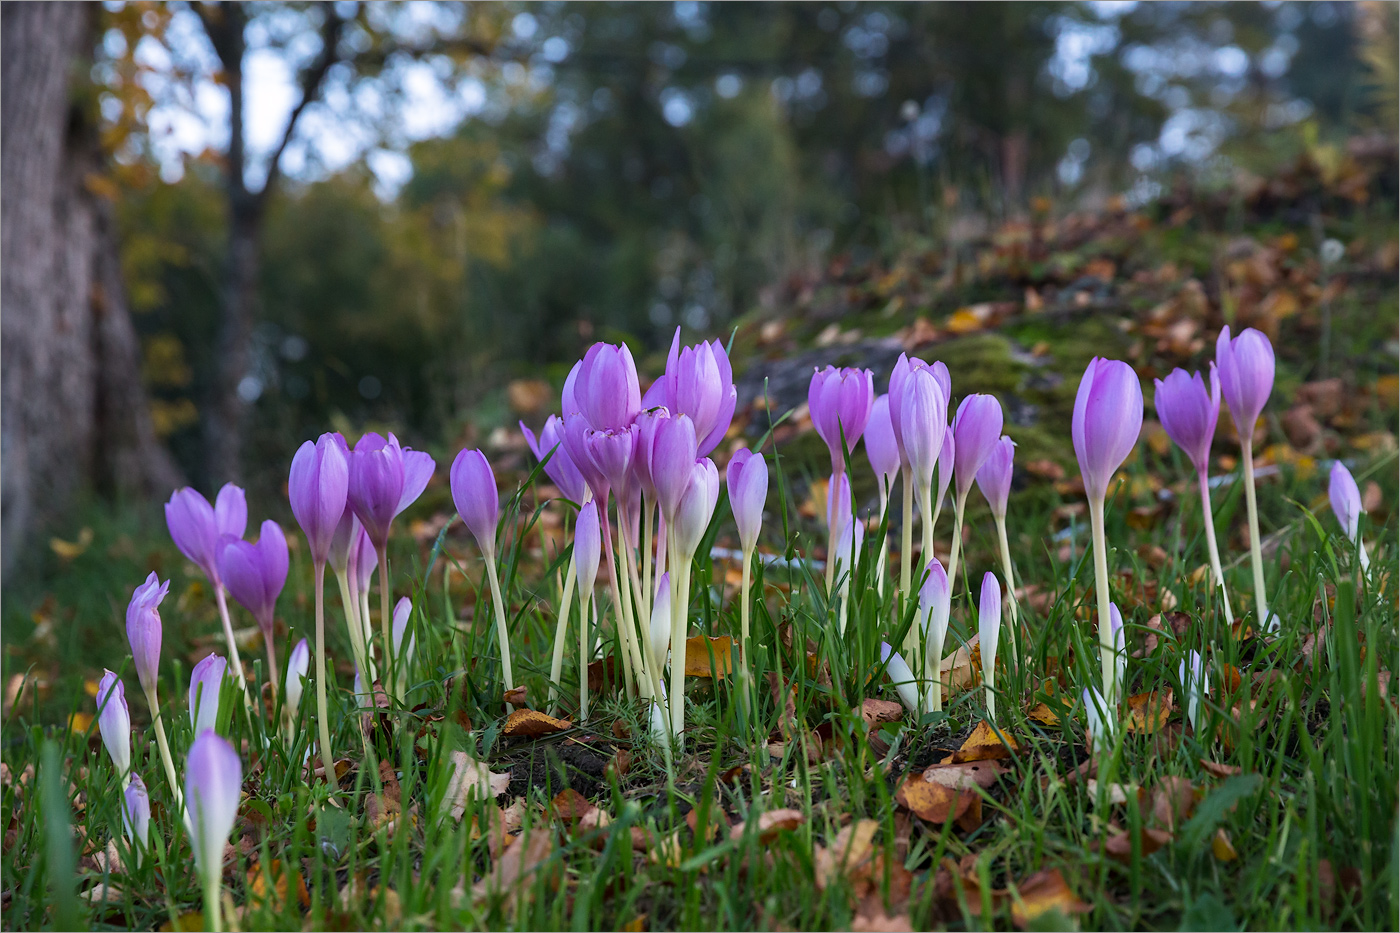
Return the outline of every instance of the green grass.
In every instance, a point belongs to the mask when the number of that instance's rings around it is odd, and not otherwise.
[[[411,690],[370,732],[376,758],[392,764],[402,808],[392,835],[365,812],[380,775],[355,766],[338,802],[302,776],[314,705],[309,688],[292,745],[234,714],[227,732],[243,749],[246,797],[224,883],[244,929],[460,928],[613,929],[642,920],[648,929],[850,928],[878,902],[917,927],[1006,928],[1016,887],[1036,871],[1058,868],[1085,909],[1083,928],[1394,928],[1397,923],[1397,712],[1375,685],[1397,659],[1396,519],[1365,528],[1373,571],[1362,581],[1325,505],[1313,516],[1325,476],[1290,468],[1260,487],[1264,532],[1286,531],[1269,564],[1270,607],[1285,621],[1277,639],[1233,638],[1189,573],[1205,561],[1198,502],[1188,494],[1148,525],[1128,523],[1130,508],[1153,503],[1148,471],[1183,477],[1145,450],[1127,467],[1131,482],[1109,509],[1110,567],[1154,580],[1190,619],[1183,631],[1158,633],[1156,649],[1129,661],[1126,695],[1176,689],[1178,662],[1188,647],[1210,652],[1212,689],[1201,734],[1181,729],[1181,710],[1155,735],[1126,734],[1098,770],[1097,794],[1073,773],[1085,757],[1082,708],[1048,728],[1024,714],[1049,694],[1074,698],[1099,676],[1093,633],[1075,613],[1088,604],[1092,572],[1082,517],[1063,541],[1054,487],[1035,483],[1013,496],[1009,521],[1018,576],[1049,595],[1041,608],[1020,604],[1028,633],[1024,665],[999,675],[998,725],[1019,743],[1002,778],[982,793],[983,821],[973,829],[911,818],[893,799],[901,780],[956,748],[985,713],[981,688],[952,694],[944,713],[882,726],[872,743],[858,709],[865,697],[896,698],[879,665],[879,641],[899,642],[911,616],[877,593],[871,547],[858,564],[847,638],[838,638],[818,572],[757,570],[754,590],[780,582],[754,610],[755,667],[793,677],[799,732],[781,743],[782,716],[760,675],[757,728],[744,728],[730,679],[691,681],[686,752],[669,776],[662,752],[648,740],[643,709],[617,692],[604,696],[586,727],[532,741],[503,736],[498,662],[479,558],[459,525],[418,546],[400,529],[392,562],[396,595],[414,595],[419,650]],[[25,688],[0,724],[5,766],[3,880],[7,927],[158,927],[202,908],[190,851],[157,760],[123,634],[124,601],[149,568],[176,579],[166,603],[162,695],[177,767],[192,738],[183,702],[192,644],[219,631],[207,590],[167,543],[158,514],[91,508],[92,544],[69,563],[48,552],[4,599],[4,682],[28,672],[48,686]],[[69,714],[94,711],[82,684],[106,666],[123,672],[136,725],[134,764],[153,794],[152,852],[138,869],[107,871],[92,857],[112,839],[125,857],[118,784],[93,726],[68,729]],[[557,567],[506,536],[501,568],[512,608],[512,653],[533,699],[545,696]],[[472,798],[460,822],[440,812],[456,750],[512,775],[506,803],[523,796],[524,838],[492,857],[493,799]],[[1154,825],[1150,794],[1170,775],[1188,779],[1201,798],[1168,845],[1120,864],[1101,851],[1109,834]],[[727,569],[702,556],[733,533],[723,502],[695,567],[691,632],[736,632],[738,608],[717,583]],[[778,460],[764,540],[778,553],[800,554],[825,535],[795,512],[805,464]],[[858,818],[874,820],[881,871],[817,887],[816,850]],[[332,585],[327,638],[340,670],[332,700],[335,753],[362,764],[364,752],[344,664],[350,654]],[[967,581],[998,568],[986,506],[970,510],[969,564],[958,580],[948,651],[977,628]],[[571,834],[548,805],[567,786],[581,791],[613,818],[607,828]],[[310,626],[310,567],[299,549],[279,609],[294,641]],[[473,896],[473,888],[515,852],[544,856],[506,895]],[[1226,562],[1242,555],[1228,543],[1243,518],[1238,483],[1215,494]],[[1156,608],[1114,591],[1129,625],[1129,651],[1144,648]],[[306,883],[308,904],[251,882],[277,861]],[[1393,454],[1358,469],[1359,480],[1378,479],[1387,505],[1397,501]],[[798,827],[760,837],[756,815],[783,807],[803,812]],[[1247,565],[1228,571],[1237,614],[1253,605]],[[634,756],[625,775],[597,767],[617,745]],[[1109,783],[1145,788],[1147,799],[1111,804]],[[1210,841],[1223,828],[1239,857],[1221,862]],[[531,491],[516,501],[527,525],[541,515]],[[1238,766],[1240,776],[1217,779],[1200,761]],[[1305,638],[1323,632],[1313,664],[1302,663]],[[99,905],[83,894],[102,882],[115,894]],[[1167,554],[1154,569],[1138,555],[1150,544]],[[1223,664],[1241,672],[1241,689],[1226,690]],[[442,684],[465,669],[468,689],[446,692]],[[693,809],[699,826],[721,824],[715,838],[686,825]],[[1035,921],[1053,928],[1073,921],[1054,912]],[[458,609],[471,598],[478,611],[458,625]],[[564,695],[578,683],[571,651]],[[948,884],[957,864],[974,885]],[[818,673],[805,660],[809,644],[823,665]],[[444,592],[444,565],[458,567]]]

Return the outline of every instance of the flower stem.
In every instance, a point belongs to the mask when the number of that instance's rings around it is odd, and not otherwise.
[[[152,692],[147,695],[148,704],[152,710],[154,717],[153,726],[155,730],[158,750],[178,811],[183,809],[182,793],[177,778],[156,695]]]
[[[1014,572],[1009,547],[1005,515],[995,516],[1006,593],[1009,606],[1010,622],[1010,642],[1012,667],[1020,668],[1020,628],[1018,622],[1018,607],[1015,595]]]
[[[752,705],[750,655],[750,634],[751,616],[750,597],[752,548],[743,552],[741,574],[740,615],[740,655],[741,681],[743,692],[742,700],[746,709],[752,711]]]
[[[968,493],[964,492],[957,495],[955,499],[955,521],[950,549],[950,558],[948,570],[949,584],[949,593],[955,593],[955,585],[958,573],[965,504]],[[969,578],[969,593],[971,594],[971,582]],[[928,538],[932,541],[932,529]],[[931,524],[936,523],[936,514],[934,520]]]
[[[315,598],[315,630],[317,671],[316,682],[317,714],[320,744],[320,755],[327,784],[333,796],[339,793],[335,772],[334,759],[331,749],[327,696],[327,669],[325,645],[324,604],[324,561],[314,561],[313,567]]]
[[[506,692],[513,690],[515,686],[506,621],[505,608],[495,564],[494,548],[485,554],[488,578],[495,610],[497,635],[502,660],[503,680]]]
[[[562,596],[557,621],[552,654],[550,679],[549,704],[551,708],[556,707],[559,700],[566,635],[576,580],[576,557],[571,555],[566,577],[564,582]],[[579,662],[586,668],[586,658]]]
[[[356,665],[364,682],[372,684],[376,675],[368,659],[368,651],[363,637],[364,631],[359,618],[359,608],[356,594],[352,591],[349,573],[337,571],[336,576],[345,612],[346,624]]]
[[[221,909],[221,866],[204,866],[203,891],[205,904],[204,911],[206,922],[206,928],[214,933],[222,933],[223,928]]]
[[[885,573],[888,555],[888,541],[887,528],[882,528],[879,545],[879,554],[876,568],[877,594],[882,600],[885,592]],[[881,524],[883,527],[887,519],[888,495],[888,489],[882,482],[879,494],[879,511]]]
[[[1205,530],[1209,556],[1213,574],[1221,596],[1227,625],[1233,627],[1234,620],[1231,604],[1228,596],[1218,549],[1207,473],[1203,470],[1198,473],[1200,493],[1203,507]]]
[[[629,635],[629,620],[625,612],[625,604],[620,591],[626,587],[619,587],[619,577],[621,573],[613,545],[611,524],[604,520],[601,525],[604,554],[609,571],[609,585],[614,611],[614,621],[619,641],[619,654],[622,658],[626,691],[629,699],[635,699],[637,695],[636,677],[641,676],[641,659],[635,653],[636,647]]]
[[[1098,633],[1100,645],[1102,678],[1104,686],[1104,697],[1110,711],[1117,708],[1116,657],[1110,625],[1110,597],[1104,522],[1104,503],[1102,499],[1090,498],[1089,507],[1094,558],[1095,585],[1098,607]]]
[[[917,580],[912,581],[915,586],[922,586],[925,574],[924,569],[934,558],[931,485],[919,490],[919,501],[922,535],[921,570]],[[921,657],[916,651],[920,635],[917,624],[910,628],[903,645],[904,653],[909,656]],[[908,595],[908,599],[917,599],[916,594],[911,590]]]
[[[588,714],[588,673],[590,649],[589,626],[589,606],[592,594],[591,589],[582,591],[580,605],[579,680],[579,722],[586,721]]]
[[[900,592],[906,600],[911,598],[912,557],[914,494],[912,469],[906,466],[901,471],[903,502],[901,530],[901,573]]]
[[[241,657],[234,637],[225,589],[221,583],[216,583],[214,588],[216,600],[233,667],[233,672],[242,692],[246,705],[251,703],[248,693],[246,680],[241,662]]]
[[[1252,436],[1243,439],[1242,454],[1245,482],[1245,488],[1251,552],[1251,559],[1256,597],[1256,623],[1262,632],[1271,629],[1263,567],[1252,451]]]
[[[378,548],[381,631],[381,648],[384,661],[384,675],[388,694],[396,699],[400,699],[397,687],[398,664],[393,656],[391,625],[391,610],[390,606],[392,598],[387,558],[387,544]],[[494,561],[490,565],[494,573]]]
[[[644,604],[644,611],[639,618],[649,622],[653,605],[654,593],[652,586],[653,560],[653,531],[655,512],[653,504],[644,497],[643,502],[642,534],[643,540],[640,559],[642,566],[642,588]]]
[[[650,699],[653,691],[651,686],[654,678],[650,662],[650,653],[647,646],[648,617],[642,615],[642,587],[632,559],[634,551],[629,530],[630,522],[619,514],[619,532],[622,542],[619,552],[624,580],[625,597],[627,602],[628,636],[638,676],[638,690],[643,699]]]
[[[671,681],[668,698],[672,738],[678,748],[683,747],[684,709],[684,677],[689,589],[689,572],[690,556],[680,553],[673,531],[669,531],[668,551],[671,571],[672,598]]]

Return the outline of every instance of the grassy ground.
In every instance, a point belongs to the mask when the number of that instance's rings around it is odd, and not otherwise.
[[[956,393],[993,388],[1020,417],[1008,429],[1021,445],[1009,521],[1025,631],[1019,664],[1002,663],[996,716],[1005,744],[976,730],[987,714],[982,689],[955,689],[943,714],[896,712],[879,641],[899,642],[911,618],[877,582],[871,547],[857,569],[847,635],[838,637],[819,571],[771,566],[755,576],[756,723],[741,713],[738,675],[689,678],[687,746],[671,774],[647,732],[643,708],[599,676],[590,720],[537,736],[510,734],[480,557],[450,515],[444,471],[393,542],[394,594],[414,596],[418,651],[403,700],[357,709],[338,599],[328,593],[334,751],[345,760],[340,798],[304,775],[314,707],[310,690],[290,739],[270,734],[263,717],[229,716],[228,735],[244,749],[246,796],[224,865],[228,923],[247,929],[545,928],[718,929],[1071,927],[1169,929],[1396,928],[1400,759],[1391,677],[1397,658],[1395,404],[1394,283],[1373,273],[1376,236],[1350,261],[1348,286],[1322,303],[1323,275],[1306,247],[1277,242],[1287,224],[1266,218],[1248,232],[1274,252],[1275,285],[1249,293],[1250,270],[1229,271],[1240,224],[1181,221],[1179,212],[1143,224],[1106,222],[1073,250],[1063,228],[1037,269],[1008,270],[993,238],[959,278],[917,246],[882,270],[913,269],[903,280],[833,268],[793,301],[799,317],[746,323],[735,342],[741,376],[824,342],[831,357],[885,352],[898,339],[950,364]],[[4,597],[3,909],[7,928],[196,927],[203,904],[188,845],[150,741],[150,714],[135,688],[122,620],[130,591],[151,569],[174,580],[166,603],[162,695],[177,763],[192,740],[183,697],[192,661],[221,647],[213,601],[199,573],[170,546],[157,507],[90,507],[72,534],[31,557]],[[1276,637],[1255,634],[1240,482],[1217,488],[1214,505],[1238,627],[1232,632],[1209,600],[1200,508],[1178,453],[1148,430],[1107,512],[1114,596],[1128,620],[1127,690],[1139,709],[1110,753],[1090,759],[1079,691],[1098,680],[1086,519],[1067,442],[1065,406],[1088,354],[1109,351],[1161,375],[1178,361],[1203,366],[1223,308],[1253,322],[1292,269],[1308,269],[1299,310],[1273,320],[1281,365],[1259,491],[1271,608],[1283,621]],[[513,502],[502,561],[516,665],[537,708],[545,694],[557,591],[560,510],[531,485]],[[774,474],[762,548],[781,557],[819,556],[824,538],[811,507],[818,453],[799,409],[773,431]],[[136,727],[135,766],[152,791],[154,852],[137,867],[120,834],[120,790],[93,723],[95,680],[104,666],[123,673]],[[695,567],[691,631],[724,636],[737,630],[737,568],[708,549],[735,545],[724,501]],[[1363,577],[1325,502],[1326,459],[1348,459],[1372,506],[1362,528],[1373,562]],[[976,610],[965,584],[998,567],[990,518],[975,492],[948,650],[976,633]],[[1317,350],[1326,310],[1331,372],[1344,374],[1344,404],[1310,406],[1319,431],[1300,432],[1287,415],[1322,376]],[[279,622],[294,642],[311,624],[310,563],[297,535]],[[1197,729],[1187,723],[1177,665],[1189,648],[1208,654],[1212,687]],[[1077,297],[1085,263],[1114,258],[1087,302]],[[840,300],[835,339],[812,305],[827,288]],[[1149,329],[1197,321],[1181,347]],[[1228,436],[1216,445],[1218,474],[1236,478]],[[758,409],[739,419],[755,439],[773,423]],[[291,527],[280,497],[251,503]],[[1207,282],[1204,311],[1193,310],[1191,279]],[[567,697],[580,676],[572,653],[564,671]],[[975,678],[981,657],[972,650],[957,673]],[[1179,272],[1153,281],[1136,273],[1170,264]],[[1377,223],[1350,218],[1356,243]],[[939,332],[920,345],[919,316]],[[1018,295],[1017,308],[974,310]],[[944,549],[952,530],[946,513],[937,534]],[[856,485],[862,504],[872,500],[868,477]],[[262,656],[250,630],[244,660]]]

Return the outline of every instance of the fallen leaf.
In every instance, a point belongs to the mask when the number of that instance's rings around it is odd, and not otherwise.
[[[913,928],[907,914],[890,915],[878,909],[871,913],[859,913],[853,918],[851,929],[857,933],[913,933]]]
[[[975,790],[968,788],[954,788],[941,783],[926,781],[922,775],[910,775],[896,791],[895,801],[929,824],[942,825],[951,817],[965,831],[970,831],[982,823],[981,798]]]
[[[560,720],[536,710],[526,709],[517,709],[508,716],[502,731],[503,735],[535,738],[549,734],[565,731],[572,727],[570,720]]]
[[[452,751],[449,759],[451,772],[442,805],[455,820],[461,820],[472,797],[493,798],[507,791],[510,781],[510,774],[491,772],[487,765],[472,758],[462,751]]]
[[[522,884],[525,877],[535,870],[550,854],[553,849],[552,833],[546,827],[537,827],[529,835],[528,839],[521,839],[509,845],[488,874],[473,886],[472,893],[473,900],[479,902],[494,894],[507,895],[527,886]]]
[[[1128,698],[1129,715],[1126,727],[1128,731],[1149,735],[1161,728],[1167,723],[1173,708],[1173,691],[1169,689],[1164,691],[1157,691],[1135,695]]]
[[[1238,766],[1218,763],[1204,758],[1198,759],[1204,770],[1216,777],[1225,778],[1241,774],[1243,769]]]
[[[766,811],[759,815],[756,826],[760,842],[766,843],[776,836],[779,831],[794,829],[803,824],[806,818],[800,810],[786,808]],[[741,821],[733,826],[730,831],[730,839],[740,839],[745,832],[749,821]]]
[[[1131,861],[1132,853],[1132,837],[1128,831],[1123,831],[1107,839],[1104,845],[1105,852],[1111,857],[1120,862],[1127,863]],[[1170,832],[1151,828],[1143,828],[1139,837],[1142,857],[1146,857],[1172,841],[1173,837]]]
[[[923,780],[930,783],[936,783],[954,789],[969,789],[973,787],[988,789],[1008,770],[995,759],[984,759],[979,761],[931,765],[922,773]]]
[[[256,909],[268,908],[275,912],[280,912],[288,906],[289,875],[293,874],[286,871],[282,860],[274,859],[268,867],[260,860],[247,870],[248,905]],[[295,872],[296,898],[304,909],[310,907],[310,894],[301,872]]]
[[[1161,778],[1153,791],[1152,802],[1152,810],[1154,818],[1167,829],[1175,829],[1178,824],[1189,817],[1197,801],[1197,793],[1188,778],[1168,775]]]
[[[732,672],[733,667],[732,650],[735,641],[727,636],[713,637],[699,635],[687,639],[685,653],[685,676],[696,677],[726,676]]]
[[[1008,757],[1019,747],[1012,737],[983,720],[979,722],[957,752],[942,760],[944,764],[984,760]]]
[[[901,703],[891,701],[875,699],[865,699],[862,704],[860,711],[867,727],[880,723],[897,722],[902,720],[904,713],[904,708]]]
[[[1238,854],[1232,843],[1229,835],[1223,827],[1217,829],[1212,839],[1212,851],[1216,859],[1223,862],[1233,861],[1238,858]]]
[[[643,913],[622,926],[623,933],[643,933],[647,928],[647,914]]]
[[[1028,928],[1032,921],[1052,911],[1058,911],[1066,916],[1087,913],[1093,910],[1091,906],[1077,899],[1067,884],[1058,868],[1035,873],[1016,885],[1016,896],[1012,898],[1012,918],[1016,926],[1023,930]]]
[[[1112,805],[1125,805],[1130,798],[1135,796],[1142,800],[1142,789],[1135,784],[1124,784],[1113,782],[1102,786],[1108,801]],[[1086,790],[1090,796],[1097,797],[1100,789],[1100,783],[1094,779],[1089,779],[1086,783]]]
[[[197,931],[204,931],[206,927],[202,911],[181,913],[175,920],[166,922],[158,929],[163,933],[197,933]]]
[[[873,853],[872,839],[879,825],[877,821],[869,819],[860,819],[848,825],[838,832],[830,847],[817,846],[814,850],[814,865],[815,879],[818,890],[824,890],[838,876],[850,873],[866,864]]]
[[[528,705],[527,692],[527,686],[523,684],[507,691],[503,695],[503,701],[509,705],[518,708],[522,708]]]
[[[570,826],[576,823],[587,814],[599,809],[573,788],[566,788],[553,798],[550,808],[552,815],[556,818]]]

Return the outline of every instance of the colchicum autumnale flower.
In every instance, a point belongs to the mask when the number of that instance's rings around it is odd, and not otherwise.
[[[157,692],[159,663],[162,638],[162,623],[158,607],[169,590],[169,581],[161,582],[153,571],[143,583],[135,589],[126,613],[126,627],[138,680],[153,715],[159,753],[173,794],[178,804],[180,797],[180,789],[164,728]]]
[[[493,470],[483,452],[476,449],[461,451],[455,459],[450,472],[451,495],[459,513],[476,540],[485,560],[495,611],[499,650],[501,654],[504,686],[507,693],[515,687],[504,604],[495,563],[495,535],[499,517],[499,496]]]
[[[1333,463],[1329,478],[1329,498],[1331,506],[1348,539],[1358,550],[1360,564],[1363,574],[1369,570],[1369,557],[1360,533],[1360,517],[1365,512],[1358,485],[1350,472],[1339,459]]]
[[[120,783],[124,784],[131,767],[131,722],[123,685],[119,677],[111,670],[105,670],[100,681],[96,698],[99,730],[104,745],[114,765]]]
[[[241,795],[242,763],[232,744],[210,729],[198,734],[190,750],[187,763],[185,788],[189,807],[187,820],[196,867],[203,882],[205,917],[210,930],[221,931],[221,895],[224,848],[235,822]]]
[[[982,672],[989,720],[995,723],[995,677],[996,657],[1002,621],[1001,587],[995,575],[988,571],[983,577],[979,607],[979,638],[982,661]]]
[[[1230,327],[1225,326],[1217,339],[1217,364],[1221,389],[1240,438],[1251,549],[1251,562],[1254,580],[1257,623],[1266,631],[1277,631],[1279,621],[1269,613],[1263,567],[1253,462],[1253,438],[1255,426],[1267,402],[1273,386],[1275,367],[1274,351],[1267,337],[1253,328],[1246,329],[1238,337],[1231,339]]]
[[[1003,413],[999,401],[991,395],[975,394],[962,399],[952,422],[955,490],[954,505],[954,527],[948,571],[951,586],[955,586],[958,575],[966,501],[978,473],[998,442],[1003,426]]]
[[[189,689],[189,713],[193,734],[198,735],[207,730],[214,730],[219,716],[221,690],[227,671],[226,659],[211,653],[194,666]]]
[[[919,595],[918,623],[924,641],[923,655],[925,689],[924,712],[942,711],[941,661],[951,612],[951,592],[946,572],[936,557],[928,562]]]
[[[246,496],[243,489],[232,484],[227,484],[221,488],[213,507],[198,491],[188,487],[177,490],[165,507],[168,528],[179,550],[204,571],[213,588],[229,654],[233,660],[235,676],[240,685],[244,684],[244,674],[229,615],[219,560],[222,543],[226,538],[241,539],[246,530],[247,516]]]

